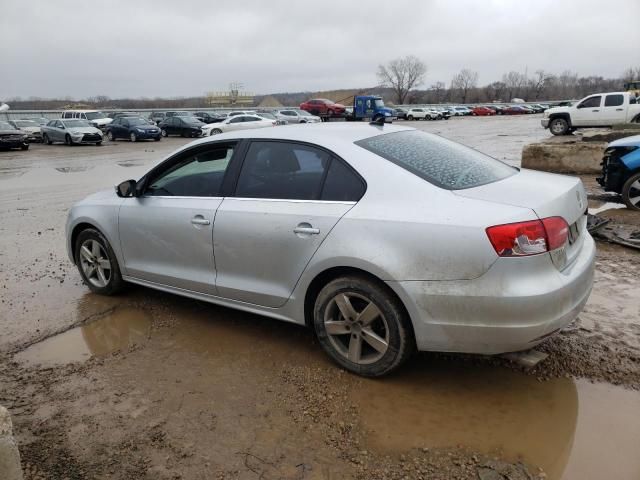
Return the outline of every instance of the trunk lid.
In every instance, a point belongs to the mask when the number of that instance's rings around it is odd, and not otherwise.
[[[562,217],[570,226],[569,242],[564,249],[561,261],[554,257],[554,262],[560,268],[568,266],[580,251],[586,231],[586,222],[587,196],[580,178],[530,170],[521,169],[519,173],[492,183],[468,189],[452,191],[460,196],[514,206],[529,208],[541,219],[556,216]]]

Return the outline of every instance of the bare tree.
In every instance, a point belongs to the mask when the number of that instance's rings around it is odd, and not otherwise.
[[[457,74],[453,78],[451,84],[452,89],[455,91],[457,90],[460,94],[461,100],[462,103],[466,103],[469,91],[476,88],[477,84],[478,77],[478,73],[474,71],[467,69],[463,69]]]
[[[625,82],[630,82],[636,80],[640,80],[640,66],[635,68],[634,67],[630,67],[625,70],[622,75],[622,80]]]
[[[441,81],[437,81],[429,88],[432,98],[432,103],[440,103],[444,101],[446,94],[446,87],[445,83]]]
[[[409,92],[414,88],[422,84],[426,74],[427,68],[425,64],[415,56],[410,55],[406,57],[393,60],[386,65],[379,65],[377,75],[381,85],[392,88],[395,94],[396,98],[398,104],[404,104]]]
[[[505,85],[507,93],[507,101],[511,101],[515,97],[521,94],[522,89],[526,83],[526,75],[515,71],[511,71],[502,76],[502,81]]]
[[[537,100],[539,99],[542,93],[549,82],[553,77],[552,75],[548,73],[541,69],[536,71],[534,77],[531,82],[531,88],[533,91],[534,99]]]

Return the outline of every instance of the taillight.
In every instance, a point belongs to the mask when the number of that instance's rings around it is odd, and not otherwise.
[[[568,225],[562,217],[550,217],[542,220],[536,220],[493,226],[485,229],[490,241],[498,255],[504,257],[523,256],[539,254],[554,250],[563,246],[568,238]]]

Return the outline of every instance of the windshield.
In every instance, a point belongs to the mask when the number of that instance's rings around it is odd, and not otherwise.
[[[259,113],[258,115],[264,118],[275,119],[277,118],[272,114],[270,113],[262,112],[264,113]]]
[[[412,130],[380,135],[355,142],[355,144],[380,156],[390,161],[425,180],[441,188],[452,190],[471,188],[500,180],[515,174],[518,170],[495,159],[470,148],[450,141],[438,136]]]
[[[15,124],[19,127],[36,127],[40,126],[34,121],[22,120],[18,120],[20,121],[15,121]]]
[[[14,130],[17,129],[8,123],[3,121],[0,121],[0,129],[5,130]]]
[[[130,126],[146,125],[150,125],[148,121],[142,118],[136,117],[127,117],[127,120]]]
[[[312,114],[306,111],[302,110],[296,110],[297,113],[301,116],[309,116],[309,117],[313,116]]]
[[[87,114],[86,112],[86,117],[88,120],[92,120],[99,119],[107,118],[107,114],[106,116],[103,112],[88,112]]]
[[[184,116],[186,117],[181,117],[181,118],[185,123],[190,124],[202,124],[203,122],[194,117],[190,117]]]
[[[67,128],[85,127],[89,127],[91,126],[88,122],[83,120],[74,119],[72,120],[64,120],[63,123]]]
[[[376,99],[374,102],[376,108],[382,108],[386,105],[384,105],[384,101],[381,99]]]

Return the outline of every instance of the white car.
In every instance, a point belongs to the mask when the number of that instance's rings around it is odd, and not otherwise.
[[[219,123],[212,124],[208,124],[202,127],[203,136],[209,136],[231,131],[246,129],[254,129],[267,127],[271,127],[277,125],[277,121],[260,117],[259,115],[255,114],[251,115],[240,115],[232,116]]]
[[[113,119],[109,117],[104,113],[100,111],[92,110],[71,110],[63,112],[61,119],[78,119],[85,120],[95,127],[101,129],[103,129],[112,122]]]
[[[321,118],[303,110],[295,109],[280,109],[274,111],[274,113],[278,119],[285,120],[290,124],[299,123],[317,123],[321,122]]]
[[[246,110],[242,111],[232,111],[227,113],[227,117],[231,117],[241,115],[255,115],[256,113],[256,111],[252,110]]]
[[[29,134],[28,139],[29,142],[42,142],[41,126],[36,122],[32,120],[27,119],[23,120],[8,121],[17,129],[27,132]]]
[[[427,115],[427,110],[423,108],[412,108],[407,111],[407,120],[415,120],[424,119]]]

